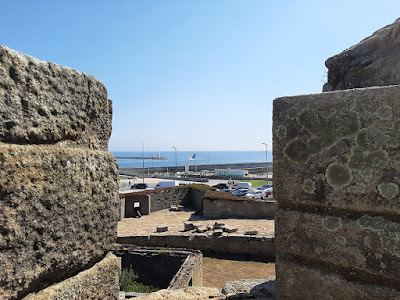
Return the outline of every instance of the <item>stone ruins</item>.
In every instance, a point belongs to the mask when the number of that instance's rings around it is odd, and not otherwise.
[[[400,19],[341,53],[327,60],[328,80],[323,89],[325,93],[279,98],[274,101],[274,191],[278,204],[275,216],[275,240],[251,236],[232,237],[240,242],[222,245],[220,237],[151,236],[119,237],[118,243],[135,245],[116,245],[118,219],[133,215],[131,204],[138,201],[147,213],[174,206],[178,212],[183,201],[190,201],[195,208],[214,205],[207,213],[212,215],[218,207],[218,196],[193,189],[168,189],[160,193],[118,196],[118,168],[113,155],[107,151],[111,128],[112,107],[105,86],[92,76],[49,62],[43,62],[0,45],[0,233],[0,299],[119,299],[118,268],[122,265],[141,265],[142,276],[149,278],[154,270],[139,260],[144,256],[164,266],[158,269],[170,274],[159,284],[169,289],[145,296],[140,299],[249,299],[355,299],[400,299],[400,101],[400,66],[399,53]],[[189,287],[202,284],[201,270],[202,256],[198,250],[146,249],[137,245],[150,246],[199,248],[204,251],[212,247],[230,252],[247,250],[248,254],[276,255],[276,295],[270,290],[274,288],[274,279],[240,294],[236,293],[238,282],[228,285],[224,294],[216,288]],[[239,204],[225,201],[221,208],[234,215]],[[250,211],[260,213],[257,202],[243,204]]]

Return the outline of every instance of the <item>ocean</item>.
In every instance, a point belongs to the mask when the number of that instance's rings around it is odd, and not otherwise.
[[[218,164],[241,163],[261,163],[266,161],[265,151],[199,151],[195,152],[183,151],[177,151],[177,162],[178,166],[183,166],[186,164],[195,165],[208,164]],[[145,159],[145,168],[150,167],[175,167],[175,151],[145,151],[144,156],[147,157],[156,157],[159,155],[167,160],[149,160]],[[127,152],[111,151],[115,157],[140,157],[140,159],[117,159],[120,168],[137,167],[142,167],[143,162],[142,161],[143,152],[140,151],[136,152]],[[268,150],[268,162],[272,162],[272,152]],[[194,161],[189,159],[196,153]]]

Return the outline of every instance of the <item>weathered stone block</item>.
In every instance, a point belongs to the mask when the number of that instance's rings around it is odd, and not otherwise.
[[[359,283],[360,278],[352,278],[352,280],[348,280],[344,277],[334,272],[307,267],[303,265],[278,259],[276,266],[276,299],[310,300],[308,299],[329,300],[336,299],[357,300],[361,299],[366,300],[374,300],[379,299],[392,300],[396,300],[400,298],[400,291],[388,287],[380,286],[373,283]],[[351,276],[350,272],[348,275]]]
[[[81,272],[76,275],[42,290],[37,293],[32,293],[23,298],[23,300],[46,300],[69,299],[111,299],[118,299],[119,290],[118,269],[118,258],[110,252],[104,259],[97,263],[93,267]]]
[[[379,217],[363,216],[355,219],[343,218],[335,216],[324,216],[316,214],[278,209],[276,216],[276,229],[275,246],[280,257],[294,257],[299,260],[306,261],[311,265],[316,264],[329,265],[331,269],[337,272],[358,272],[359,274],[385,278],[400,287],[400,250],[399,245],[400,223],[392,222]]]
[[[87,147],[91,149],[107,150],[108,141],[111,133],[111,119],[112,113],[111,102],[107,97],[107,91],[103,84],[91,75],[85,74],[70,68],[61,66],[50,62],[45,62],[10,49],[4,46],[0,46],[0,112],[0,142],[24,144],[54,144],[60,142],[60,146],[72,146]]]
[[[156,232],[164,232],[168,231],[168,226],[162,225],[161,226],[157,226],[156,228]]]
[[[115,158],[109,152],[75,148],[63,148],[44,145],[40,146],[28,146],[0,144],[0,232],[0,293],[11,297],[20,296],[34,289],[40,281],[52,282],[62,280],[74,273],[84,270],[87,266],[100,259],[113,246],[116,236],[116,227],[119,215],[119,209],[117,169]]]
[[[400,84],[400,19],[397,19],[395,22],[380,29],[357,44],[343,51],[343,52],[328,59],[325,64],[328,69],[328,82],[324,85],[323,92],[327,91],[348,89],[364,87],[396,85]]]
[[[279,98],[274,101],[274,154],[274,190],[276,199],[283,205],[309,206],[333,209],[343,209],[361,212],[374,212],[374,214],[399,214],[400,178],[400,153],[398,149],[400,142],[400,89],[399,85],[381,88],[370,88],[292,97]]]

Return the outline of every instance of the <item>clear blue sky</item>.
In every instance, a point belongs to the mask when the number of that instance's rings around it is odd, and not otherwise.
[[[15,1],[2,1],[2,16],[0,20],[0,44],[42,59],[68,66],[93,75],[104,83],[114,104],[113,129],[109,150],[141,150],[141,140],[145,143],[146,151],[171,150],[173,144],[180,150],[264,150],[263,142],[272,143],[272,102],[275,97],[320,92],[326,77],[325,60],[358,42],[376,30],[392,22],[400,16],[400,1],[364,1],[338,0],[334,1],[210,0],[142,0],[118,1]]]

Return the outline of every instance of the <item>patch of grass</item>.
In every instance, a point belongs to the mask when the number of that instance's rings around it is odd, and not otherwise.
[[[241,182],[249,182],[251,183],[253,188],[257,188],[264,185],[268,183],[268,184],[272,184],[272,181],[268,181],[268,182],[265,180],[241,180]]]
[[[125,269],[119,270],[119,280],[120,290],[122,291],[129,292],[150,293],[158,290],[160,289],[149,285],[145,285],[141,283],[136,281],[138,278],[138,276],[131,267],[130,269]]]

